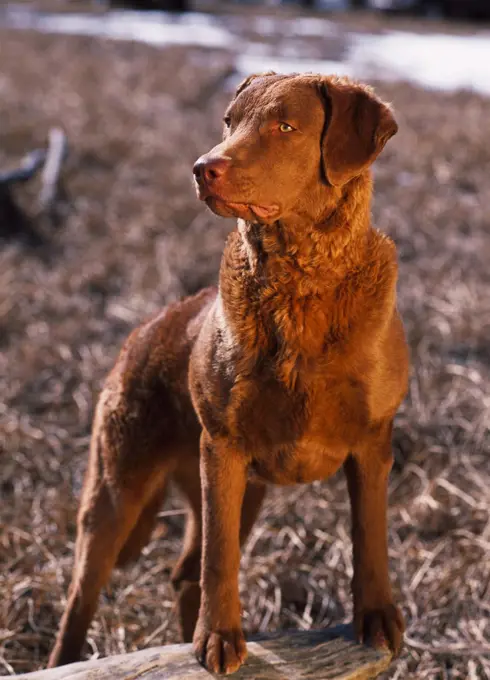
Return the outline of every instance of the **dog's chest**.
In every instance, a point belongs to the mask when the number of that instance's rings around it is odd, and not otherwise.
[[[219,372],[228,371],[229,381],[220,400],[224,406],[222,431],[227,433],[231,445],[245,452],[253,461],[252,470],[263,479],[282,484],[305,482],[327,477],[335,471],[353,445],[360,429],[367,422],[366,399],[362,386],[349,374],[343,358],[347,354],[357,299],[357,285],[349,281],[342,285],[333,276],[317,285],[317,279],[282,261],[277,272],[270,257],[263,266],[254,265],[253,257],[243,256],[243,248],[225,253],[220,282],[220,295],[216,309],[214,341],[214,364],[220,365]]]
[[[362,430],[367,424],[366,402],[363,388],[352,379],[323,375],[313,384],[297,385],[295,389],[288,389],[281,380],[270,376],[243,379],[236,382],[230,392],[226,416],[228,428],[235,446],[251,457],[251,474],[269,482],[279,484],[305,483],[331,476],[342,463],[349,451],[353,450]]]
[[[348,447],[339,443],[329,446],[324,443],[323,438],[318,440],[305,438],[293,446],[261,453],[253,458],[249,470],[250,478],[259,480],[278,485],[293,485],[327,479],[339,469],[349,452]]]

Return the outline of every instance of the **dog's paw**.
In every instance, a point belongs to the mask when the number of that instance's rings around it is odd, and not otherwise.
[[[357,639],[361,642],[371,645],[377,649],[389,648],[394,656],[398,656],[402,648],[405,625],[402,613],[396,605],[390,603],[380,607],[365,608],[357,612],[354,618],[354,625]]]
[[[193,639],[193,643],[196,656],[199,662],[210,672],[227,675],[232,673],[239,669],[245,660],[247,655],[247,651],[245,639],[241,629],[237,629],[212,631],[203,626],[198,622]]]

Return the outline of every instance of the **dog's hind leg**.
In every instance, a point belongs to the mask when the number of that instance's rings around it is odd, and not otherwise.
[[[188,509],[183,548],[179,559],[172,572],[171,579],[176,595],[176,608],[182,637],[185,642],[191,641],[199,609],[200,599],[200,587],[199,582],[200,574],[202,529],[201,514],[201,492],[198,453],[192,463],[177,468],[173,476],[174,480],[188,502]]]
[[[88,470],[85,481],[78,516],[78,529],[75,553],[75,562],[66,609],[62,618],[56,642],[49,661],[50,668],[79,660],[86,633],[96,609],[100,591],[106,584],[119,556],[123,559],[134,555],[148,537],[150,530],[150,515],[154,516],[161,500],[169,465],[159,458],[144,455],[143,462],[137,458],[138,451],[133,451],[133,456],[129,457],[126,448],[133,439],[125,434],[124,424],[110,415],[102,424],[95,424]]]
[[[166,482],[162,486],[147,503],[143,509],[136,523],[119,553],[116,563],[116,567],[124,567],[136,561],[140,555],[142,550],[147,544],[156,525],[158,517],[158,513],[162,506],[168,490]]]
[[[199,473],[199,462],[196,458],[194,466],[186,465],[185,469],[178,468],[173,476],[180,489],[187,498],[189,506],[183,549],[180,557],[172,573],[171,579],[177,596],[177,611],[183,640],[191,643],[199,612],[201,591],[200,583],[202,530],[201,501],[201,487]],[[240,535],[240,541],[243,546],[260,511],[266,491],[266,485],[249,482],[246,488],[242,509]]]

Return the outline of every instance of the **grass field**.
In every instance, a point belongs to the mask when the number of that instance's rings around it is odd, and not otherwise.
[[[58,225],[35,223],[44,244],[35,248],[22,236],[0,240],[0,673],[30,671],[45,665],[61,614],[72,565],[77,500],[84,472],[94,400],[128,330],[168,302],[215,280],[224,239],[234,224],[209,214],[195,198],[191,180],[191,163],[219,139],[222,113],[228,96],[217,86],[230,65],[226,52],[178,48],[159,50],[128,43],[3,31],[0,35],[0,169],[16,164],[24,152],[44,144],[50,125],[61,124],[67,132],[71,151],[64,176],[67,199]],[[376,165],[375,224],[396,239],[400,259],[399,302],[411,349],[413,365],[410,392],[397,418],[394,442],[396,459],[390,490],[390,555],[395,588],[409,624],[404,654],[386,678],[490,678],[490,468],[489,464],[490,358],[490,101],[469,93],[446,94],[427,92],[400,83],[376,88],[395,105],[400,130]],[[272,492],[244,553],[242,579],[245,630],[318,627],[349,620],[351,614],[349,512],[345,482],[341,476],[327,482]],[[178,554],[185,509],[175,494],[164,508],[156,533],[136,566],[114,573],[90,632],[84,656],[113,654],[178,640],[168,576]],[[29,214],[35,215],[36,183],[16,191],[16,198]]]

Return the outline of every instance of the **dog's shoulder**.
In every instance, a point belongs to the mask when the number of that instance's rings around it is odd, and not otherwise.
[[[382,284],[391,286],[395,284],[398,272],[397,253],[394,241],[388,236],[382,232],[376,229],[371,229],[369,235],[367,253],[367,263],[377,284]]]
[[[396,289],[398,274],[397,251],[393,240],[378,230],[372,229],[369,234],[365,258],[363,264],[360,285],[360,291],[362,295],[362,307],[366,315],[375,323],[388,320],[396,306]]]

